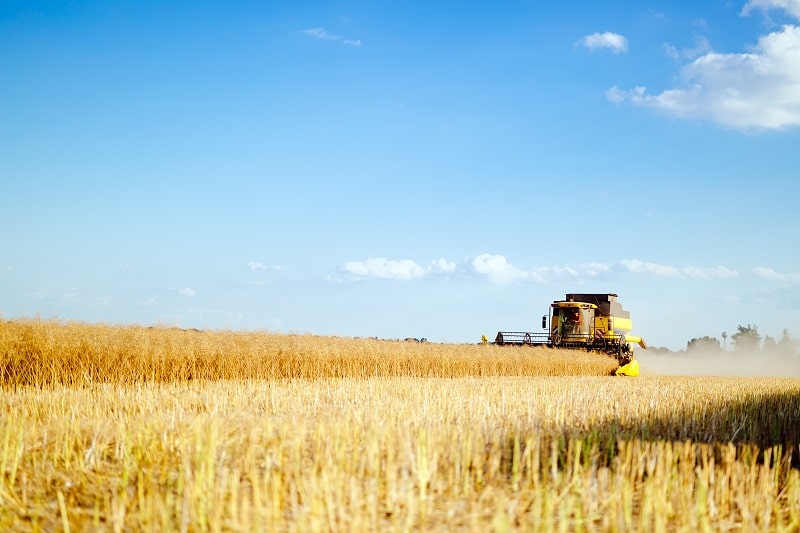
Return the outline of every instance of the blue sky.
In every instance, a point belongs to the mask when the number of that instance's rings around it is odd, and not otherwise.
[[[681,349],[690,338],[736,331],[736,325],[755,324],[761,334],[779,337],[784,328],[800,338],[800,299],[798,147],[800,143],[800,0],[687,2],[22,2],[0,3],[0,314],[7,319],[39,316],[92,322],[297,332],[342,336],[425,337],[432,341],[475,342],[500,330],[537,330],[549,303],[569,292],[616,292],[633,317],[635,331],[652,345]]]

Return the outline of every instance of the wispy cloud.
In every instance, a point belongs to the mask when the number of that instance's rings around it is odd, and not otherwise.
[[[654,108],[678,117],[706,119],[736,129],[778,129],[800,126],[800,28],[796,25],[784,25],[780,30],[761,36],[751,51],[744,53],[718,53],[704,50],[711,45],[701,40],[699,44],[704,53],[680,69],[681,86],[656,94],[650,93],[644,85],[625,90],[615,86],[607,91],[607,98],[614,103],[628,102],[636,106]],[[745,16],[755,9],[763,10],[781,9],[800,19],[800,3],[796,0],[750,0],[741,12]],[[677,49],[669,47],[666,53],[678,55]]]
[[[342,269],[346,272],[362,277],[370,277],[388,279],[408,280],[423,277],[425,274],[425,269],[412,260],[388,260],[384,258],[370,258],[364,261],[349,261],[345,263]]]
[[[271,265],[267,265],[261,262],[255,261],[251,261],[247,263],[247,268],[251,271],[255,272],[260,271],[273,271],[273,272],[282,270],[280,266]]]
[[[681,272],[675,267],[648,262],[644,262],[637,259],[627,260],[621,260],[621,265],[631,272],[638,273],[646,273],[653,274],[660,277],[679,277]]]
[[[705,37],[697,37],[695,40],[695,47],[686,47],[679,49],[675,46],[668,43],[664,43],[663,48],[665,55],[673,59],[685,59],[692,60],[700,56],[708,53],[712,50],[710,42]]]
[[[766,267],[759,267],[761,266],[753,268],[753,273],[759,277],[771,280],[778,281],[786,281],[788,277],[784,274],[781,274],[775,271],[774,269]]]
[[[771,268],[759,266],[752,269],[753,273],[757,276],[766,279],[774,281],[796,283],[800,282],[800,273],[780,273]]]
[[[649,262],[645,262],[638,259],[626,259],[619,262],[621,266],[631,272],[651,274],[658,277],[677,278],[709,279],[728,278],[734,278],[740,276],[737,271],[723,266],[719,266],[707,268],[701,268],[693,266],[678,267],[669,265],[665,265]]]
[[[314,39],[329,41],[336,41],[346,46],[353,47],[361,47],[363,42],[359,39],[355,39],[343,38],[329,32],[324,28],[319,27],[302,30],[302,33],[307,36]]]
[[[436,259],[424,266],[411,259],[395,260],[383,258],[371,258],[361,261],[348,261],[339,269],[360,279],[374,278],[378,279],[413,280],[430,276],[447,276],[457,273],[466,276],[477,276],[498,284],[527,283],[548,283],[558,281],[574,281],[609,278],[626,272],[663,278],[686,279],[723,279],[738,278],[741,274],[736,270],[720,265],[708,267],[666,265],[635,259],[624,259],[616,263],[591,262],[568,265],[541,266],[525,269],[511,263],[503,254],[482,253],[471,259],[466,259],[461,265],[443,258]],[[800,281],[800,275],[781,275],[760,266],[752,271],[757,275],[771,279]]]
[[[442,258],[431,261],[426,268],[411,260],[391,260],[384,258],[369,258],[363,261],[347,261],[340,270],[361,278],[371,278],[405,280],[417,279],[430,275],[448,275],[457,272],[457,264]]]
[[[682,268],[684,273],[687,277],[695,278],[710,279],[731,278],[735,278],[739,277],[739,272],[733,269],[732,269],[719,265],[717,266],[703,269],[691,266]]]
[[[340,37],[331,34],[323,28],[318,27],[304,30],[303,29],[303,33],[308,36],[316,39],[325,40],[339,40]]]
[[[191,297],[195,295],[196,294],[194,289],[186,287],[187,288],[179,288],[177,292],[181,295],[187,297]]]
[[[609,32],[598,33],[600,32],[582,37],[576,44],[584,47],[590,50],[601,49],[607,49],[616,54],[625,53],[628,49],[628,43],[626,38],[620,34]]]
[[[638,259],[624,259],[616,265],[599,262],[594,262],[571,265],[541,266],[529,271],[517,267],[509,263],[503,255],[482,254],[473,259],[473,267],[476,273],[486,276],[491,281],[497,283],[510,283],[522,281],[541,283],[562,280],[596,279],[602,276],[608,276],[621,269],[623,271],[669,278],[712,279],[734,278],[739,276],[738,272],[723,266],[704,268],[692,266],[679,267],[642,261]]]
[[[796,0],[749,0],[743,8],[741,14],[745,16],[749,15],[752,11],[757,9],[766,12],[773,10],[784,10],[796,18],[800,19],[800,1]]]
[[[362,261],[347,261],[340,270],[358,277],[359,279],[368,278],[411,280],[429,276],[448,276],[459,272],[464,275],[475,275],[486,278],[493,283],[503,284],[521,282],[543,283],[554,279],[595,278],[611,270],[611,265],[595,262],[576,265],[562,265],[542,267],[531,270],[524,270],[513,265],[502,255],[484,253],[462,263],[461,267],[456,263],[443,258],[433,260],[425,267],[410,259],[396,260],[381,258],[372,258]]]

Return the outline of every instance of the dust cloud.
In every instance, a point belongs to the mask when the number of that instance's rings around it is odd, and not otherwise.
[[[800,377],[800,357],[773,355],[756,352],[752,353],[728,352],[708,354],[698,351],[676,354],[648,353],[644,350],[637,350],[636,357],[639,361],[642,375],[697,376],[767,377]]]

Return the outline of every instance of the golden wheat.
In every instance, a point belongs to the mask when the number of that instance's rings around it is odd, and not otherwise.
[[[614,358],[577,351],[568,353],[563,357],[552,357],[552,351],[545,348],[520,348],[477,345],[438,344],[383,340],[271,334],[266,332],[199,331],[131,326],[126,327],[50,321],[11,321],[0,323],[0,380],[7,385],[84,385],[95,383],[181,382],[192,379],[261,379],[347,377],[384,377],[399,376],[444,377],[520,375],[608,375],[618,366]]]
[[[262,333],[200,332],[19,321],[0,328],[4,378],[18,376],[26,355],[60,360],[31,380],[16,379],[4,385],[0,399],[0,530],[25,531],[84,530],[232,531],[698,531],[798,531],[800,527],[800,379],[778,379],[569,376],[535,375],[536,350],[285,336]],[[567,359],[559,371],[587,372]],[[118,371],[123,355],[143,359]],[[223,361],[194,366],[196,359],[211,360],[213,354]],[[145,361],[164,367],[142,374]],[[574,356],[545,350],[550,358]],[[293,361],[270,367],[272,358]],[[305,358],[324,361],[300,365]]]

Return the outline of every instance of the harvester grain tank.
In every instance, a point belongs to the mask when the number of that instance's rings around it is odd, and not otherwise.
[[[499,345],[544,345],[555,348],[583,349],[606,353],[615,356],[621,365],[615,372],[619,375],[639,375],[639,365],[633,354],[633,344],[638,344],[646,350],[647,346],[642,337],[631,335],[632,323],[629,312],[625,310],[617,299],[618,295],[611,293],[567,293],[564,300],[554,301],[550,306],[549,321],[547,316],[542,316],[542,328],[547,332],[498,332],[494,342]]]

